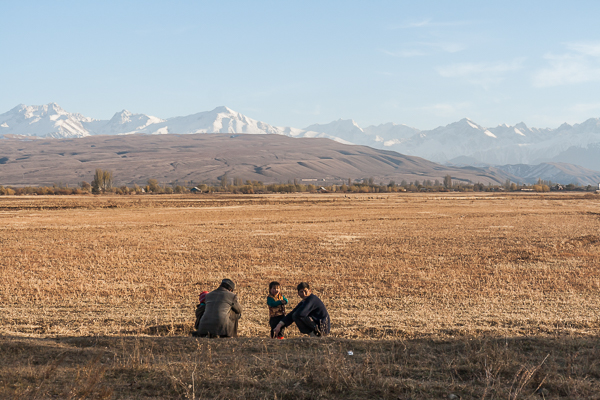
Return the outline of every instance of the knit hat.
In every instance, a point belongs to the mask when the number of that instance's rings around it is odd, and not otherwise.
[[[235,284],[232,280],[225,278],[227,279],[223,279],[221,283],[221,286],[225,287],[230,290],[233,291],[235,288]]]
[[[200,293],[199,298],[199,303],[203,303],[205,302],[206,294],[208,294],[208,291],[202,291],[204,292]]]

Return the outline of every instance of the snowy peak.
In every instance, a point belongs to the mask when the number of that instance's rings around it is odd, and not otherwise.
[[[516,128],[522,131],[528,131],[530,130],[526,125],[524,122],[521,122],[517,124],[516,123],[515,128]]]
[[[0,136],[10,134],[16,135],[61,138],[79,137],[93,135],[117,135],[137,133],[155,134],[178,133],[182,134],[193,133],[224,133],[285,134],[292,136],[299,136],[299,130],[292,128],[279,128],[247,117],[225,106],[217,107],[211,111],[202,112],[182,117],[176,117],[166,120],[143,114],[137,114],[127,110],[123,110],[114,114],[110,120],[98,120],[67,112],[54,102],[40,106],[28,106],[21,104],[4,114],[0,115]]]
[[[49,115],[53,115],[57,114],[62,115],[67,115],[68,113],[57,104],[55,103],[50,103],[48,104],[42,106],[42,107],[44,111],[45,112]]]
[[[165,120],[156,117],[143,114],[135,114],[127,110],[124,110],[116,114],[113,117],[108,123],[130,124],[128,123],[142,124],[135,129],[142,129],[147,126],[153,124],[164,122]]]
[[[51,103],[39,106],[27,106],[22,104],[5,113],[0,115],[0,135],[11,134],[17,135],[60,138],[89,136],[89,132],[83,127],[82,122],[92,120],[79,114],[72,114],[65,111],[57,103]]]
[[[569,130],[573,127],[567,123],[562,123],[557,129],[557,131],[562,131]]]
[[[201,112],[187,116],[170,118],[162,123],[149,126],[145,133],[177,133],[181,134],[198,133],[240,133],[263,134],[284,134],[285,128],[275,127],[265,123],[250,118],[227,107],[222,106],[209,111]]]
[[[492,132],[485,128],[475,123],[470,119],[468,118],[464,118],[457,123],[460,128],[467,128],[465,129],[471,128],[477,131],[483,132],[488,137],[496,139],[497,137]],[[462,125],[464,126],[459,126]]]
[[[583,132],[587,133],[592,132],[596,132],[600,130],[600,118],[591,118],[587,120],[580,124],[576,124],[571,128],[577,128]]]
[[[235,114],[239,114],[226,106],[220,106],[218,107],[217,107],[211,111],[212,113],[221,114],[226,114],[230,115]]]
[[[122,123],[131,121],[130,120],[130,118],[133,114],[129,111],[125,109],[120,112],[115,113],[113,117],[112,117],[110,121],[120,122]]]
[[[437,138],[442,136],[453,141],[459,138],[462,140],[466,139],[471,140],[482,140],[497,139],[497,136],[489,130],[475,123],[468,118],[464,118],[459,121],[448,125],[444,127],[438,127],[431,131],[431,134],[426,134],[422,137],[432,136]]]
[[[513,130],[516,134],[524,137],[526,136],[522,131],[515,127]]]
[[[369,145],[372,139],[365,132],[354,120],[350,119],[346,120],[340,119],[327,124],[314,124],[304,128],[305,133],[301,136],[306,137],[321,137],[331,139],[341,143],[352,144]]]
[[[314,124],[304,128],[305,131],[309,131],[325,133],[332,135],[335,135],[341,133],[348,133],[352,134],[359,133],[364,133],[363,129],[352,119],[345,120],[341,119],[327,124]]]
[[[528,164],[552,161],[578,163],[589,168],[600,170],[600,118],[591,118],[579,124],[570,125],[566,123],[555,129],[530,128],[522,122],[515,125],[501,124],[492,128],[486,128],[468,118],[430,130],[421,131],[407,126],[389,123],[361,128],[353,119],[341,119],[325,124],[314,124],[302,129],[274,126],[248,117],[225,106],[189,115],[164,119],[125,110],[115,113],[110,120],[97,120],[66,111],[54,102],[38,106],[29,106],[21,104],[0,116],[0,137],[7,135],[65,138],[72,138],[93,135],[119,135],[137,133],[150,134],[231,133],[264,134],[277,134],[300,138],[328,138],[341,143],[371,146],[380,149],[393,150],[404,154],[422,157],[435,162],[445,162],[459,158],[475,163],[483,163],[493,165],[518,164]]]
[[[469,118],[465,118],[461,120],[460,119],[459,123],[465,123],[472,128],[480,130],[482,129],[480,126],[474,123]]]
[[[128,134],[142,132],[150,125],[165,122],[162,119],[144,114],[135,114],[127,110],[122,110],[121,112],[117,112],[109,121],[93,121],[92,123],[85,125],[94,135],[109,135]]]

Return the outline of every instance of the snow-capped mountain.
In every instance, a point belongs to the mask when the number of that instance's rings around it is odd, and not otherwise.
[[[211,111],[201,112],[187,116],[170,118],[166,120],[143,114],[134,114],[127,110],[119,111],[109,120],[98,120],[67,112],[54,103],[41,106],[30,106],[20,105],[9,111],[0,115],[0,136],[11,135],[63,138],[83,137],[93,135],[117,135],[137,133],[154,134],[162,134],[175,133],[181,134],[196,133],[242,133],[265,134],[284,134],[290,136],[299,136],[300,130],[292,128],[279,128],[247,117],[226,107],[218,107]]]
[[[375,148],[392,150],[403,154],[417,156],[436,162],[449,164],[479,166],[483,165],[536,164],[547,162],[561,162],[572,163],[596,170],[600,170],[600,118],[592,118],[580,124],[564,124],[555,129],[547,129],[529,128],[522,122],[514,126],[503,124],[493,128],[486,128],[465,117],[457,122],[430,130],[423,131],[403,125],[386,124],[362,129],[355,123],[345,125],[346,131],[342,130],[339,121],[329,124],[309,126],[311,130],[356,144],[368,145]],[[363,137],[358,133],[364,132]]]
[[[547,135],[549,130],[529,129],[522,123],[513,127],[506,125],[501,125],[495,128],[486,128],[477,124],[467,117],[457,122],[427,131],[423,131],[403,125],[386,124],[377,126],[370,126],[364,129],[365,135],[354,140],[349,140],[358,137],[356,133],[358,126],[346,133],[339,130],[326,129],[329,125],[312,125],[310,129],[336,136],[354,143],[368,145],[372,147],[397,151],[404,154],[415,155],[437,162],[447,162],[457,157],[470,157],[477,161],[493,164],[515,163],[530,153],[529,145],[542,141]],[[508,147],[517,147],[507,152],[497,150]],[[511,158],[506,155],[515,153],[521,155]]]
[[[127,110],[124,110],[115,114],[109,121],[101,120],[95,120],[88,122],[84,122],[83,125],[91,134],[102,135],[110,135],[129,134],[142,132],[151,125],[163,123],[165,121],[159,118],[142,114],[134,114]]]
[[[403,154],[417,156],[439,163],[473,165],[537,164],[547,162],[564,162],[577,164],[590,169],[600,170],[600,118],[592,118],[580,124],[564,124],[555,129],[545,129],[531,128],[522,123],[512,126],[504,124],[490,128],[484,127],[467,118],[430,130],[421,130],[404,125],[390,123],[362,128],[353,120],[339,120],[326,124],[314,124],[302,129],[274,126],[250,118],[226,107],[218,107],[212,110],[185,116],[163,119],[143,114],[135,114],[125,110],[117,113],[109,120],[98,120],[75,113],[69,113],[54,103],[40,106],[20,105],[5,113],[0,115],[0,137],[8,135],[61,138],[83,137],[91,135],[154,134],[225,133],[278,134],[292,137],[327,138],[341,143],[366,145],[375,148],[396,151]]]
[[[30,136],[60,138],[89,136],[90,134],[82,124],[93,120],[84,116],[67,112],[55,103],[51,103],[40,106],[28,106],[21,104],[12,109],[4,114],[0,114],[0,136],[7,134]]]
[[[5,113],[0,115],[0,137],[8,135],[61,138],[71,138],[95,135],[119,135],[139,133],[144,134],[155,134],[228,133],[267,134],[278,134],[293,137],[316,137],[332,139],[345,144],[354,144],[349,141],[320,132],[316,132],[289,127],[277,127],[248,117],[227,107],[221,106],[210,111],[200,112],[192,115],[163,119],[143,114],[135,114],[127,110],[115,113],[111,120],[101,120],[85,117],[80,114],[69,113],[54,103],[41,106],[32,106],[20,105]]]
[[[140,132],[152,134],[160,134],[175,133],[179,134],[202,133],[238,133],[261,134],[283,134],[284,128],[280,128],[249,118],[242,114],[232,110],[227,107],[217,107],[211,111],[201,112],[187,116],[170,118],[161,122],[150,125],[140,131]]]
[[[326,137],[335,139],[339,142],[362,145],[370,142],[369,138],[354,120],[344,120],[340,119],[327,124],[314,124],[303,129],[304,133],[300,135],[303,137]]]
[[[364,129],[364,132],[374,138],[375,142],[381,143],[385,147],[396,145],[404,142],[414,135],[420,132],[418,129],[402,124],[387,123],[385,124],[381,124],[377,126],[370,126]]]

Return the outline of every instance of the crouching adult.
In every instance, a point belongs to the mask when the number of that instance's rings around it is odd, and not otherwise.
[[[234,282],[229,279],[223,279],[219,287],[215,290],[207,294],[205,298],[205,309],[198,324],[197,331],[192,335],[204,337],[237,337],[238,333],[238,323],[242,310],[238,300],[237,295],[233,293],[235,286]]]
[[[322,301],[316,295],[312,294],[309,284],[305,282],[301,282],[297,287],[298,295],[301,299],[300,303],[278,323],[273,332],[277,337],[281,329],[295,323],[301,333],[313,336],[324,336],[330,333],[330,318],[326,308]]]

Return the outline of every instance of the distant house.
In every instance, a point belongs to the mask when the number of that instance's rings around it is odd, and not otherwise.
[[[329,192],[326,188],[322,187],[320,187],[317,191],[317,192],[322,193],[327,193]]]
[[[189,190],[191,191],[189,192],[194,193],[202,193],[202,190],[198,189],[200,188],[195,187]]]

